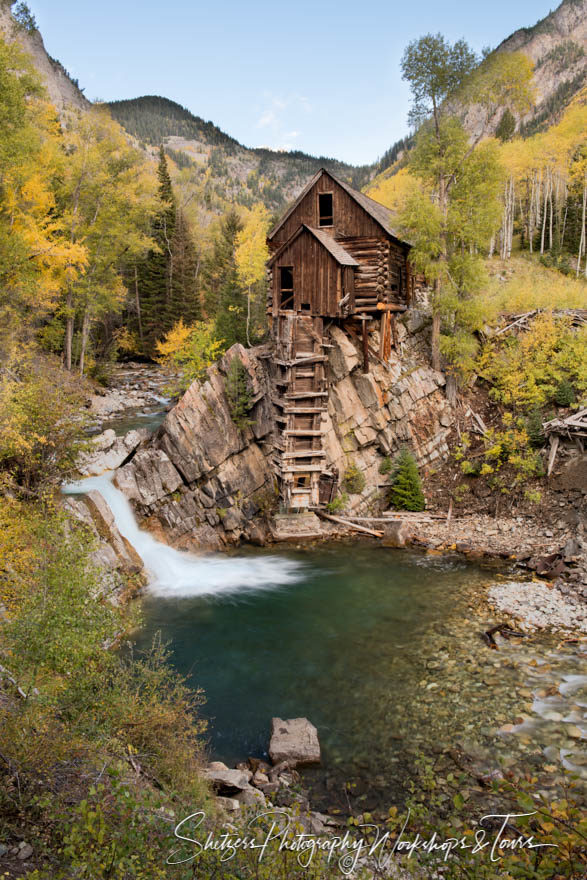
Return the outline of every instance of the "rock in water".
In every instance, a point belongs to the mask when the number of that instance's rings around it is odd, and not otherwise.
[[[321,757],[317,729],[308,719],[300,718],[285,720],[276,717],[272,719],[272,730],[269,748],[269,754],[274,764],[284,761],[288,761],[290,766],[305,765],[320,763]]]

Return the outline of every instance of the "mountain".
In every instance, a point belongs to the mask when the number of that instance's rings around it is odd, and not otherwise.
[[[91,105],[84,95],[77,81],[70,75],[62,64],[47,53],[40,32],[34,25],[34,19],[25,23],[17,22],[11,13],[12,3],[7,0],[0,0],[0,35],[9,41],[18,43],[31,57],[35,67],[40,75],[49,95],[50,100],[61,114],[71,109],[84,110],[88,109]]]
[[[195,184],[199,182],[206,187],[204,197],[212,200],[216,197],[248,206],[260,200],[271,210],[278,212],[301,191],[307,182],[321,167],[325,167],[357,188],[364,187],[375,174],[375,165],[356,167],[328,157],[314,157],[299,151],[275,151],[264,148],[248,148],[210,122],[205,121],[178,104],[166,98],[157,96],[145,96],[131,100],[116,101],[108,104],[113,117],[146,149],[152,151],[162,143],[171,157],[180,168],[187,169]]]
[[[130,100],[115,101],[108,104],[113,116],[146,152],[154,156],[161,142],[181,173],[184,188],[199,195],[207,218],[222,213],[231,202],[248,206],[260,200],[272,211],[279,212],[300,193],[310,177],[321,167],[325,167],[357,189],[364,189],[379,173],[391,171],[410,145],[411,139],[406,138],[391,146],[380,160],[370,165],[356,167],[328,157],[314,157],[298,151],[288,152],[246,147],[214,125],[167,98],[156,96],[145,96]],[[563,0],[559,7],[533,26],[516,31],[496,48],[496,52],[524,51],[535,65],[536,105],[517,125],[522,134],[529,134],[554,122],[585,81],[587,70],[587,0]],[[48,55],[33,19],[15,22],[9,0],[0,0],[0,32],[19,43],[32,57],[53,102],[62,116],[70,109],[85,110],[91,106],[76,81],[59,62]],[[470,134],[478,134],[482,116],[472,108],[463,117]],[[493,120],[486,132],[492,134],[499,121]]]
[[[516,120],[518,129],[522,135],[527,136],[547,127],[556,121],[577,92],[584,86],[587,76],[587,0],[564,0],[559,6],[533,26],[517,30],[496,47],[495,52],[522,52],[528,56],[534,65],[534,82],[536,89],[536,103],[524,117]],[[472,108],[464,116],[464,124],[471,134],[494,134],[499,122],[499,117],[490,121],[483,130],[483,114]]]
[[[536,105],[528,115],[521,120],[523,134],[529,134],[552,123],[572,98],[585,84],[587,77],[587,0],[564,0],[558,8],[529,28],[523,28],[515,32],[498,46],[496,51],[503,52],[521,51],[528,55],[534,65],[534,79],[537,91]]]

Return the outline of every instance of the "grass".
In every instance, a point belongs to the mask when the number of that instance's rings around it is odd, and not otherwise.
[[[542,266],[536,257],[528,255],[518,255],[505,262],[495,258],[487,261],[487,267],[491,278],[487,289],[481,296],[485,307],[488,322],[494,321],[500,312],[520,313],[534,309],[565,308],[587,308],[587,285],[584,280],[567,277],[556,270]]]

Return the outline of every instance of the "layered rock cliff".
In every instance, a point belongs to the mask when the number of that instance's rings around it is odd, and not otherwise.
[[[36,29],[28,30],[16,23],[11,14],[10,8],[12,4],[6,0],[0,0],[0,34],[3,38],[17,43],[31,56],[33,63],[41,78],[46,88],[49,99],[56,108],[60,115],[72,110],[85,110],[89,108],[90,104],[74,80],[72,80],[61,63],[48,55],[40,32]]]
[[[204,381],[193,383],[153,437],[141,444],[132,458],[116,472],[115,482],[133,504],[144,525],[177,547],[219,549],[243,539],[258,542],[265,540],[265,516],[276,507],[277,493],[271,455],[277,431],[272,397],[270,345],[249,350],[235,344],[218,364],[210,368]],[[361,471],[366,479],[363,491],[348,495],[347,510],[372,512],[385,504],[386,477],[378,472],[385,457],[407,443],[423,467],[448,453],[447,438],[454,416],[443,390],[444,377],[426,365],[428,322],[420,313],[412,309],[398,324],[398,347],[386,365],[371,353],[369,373],[363,373],[363,362],[353,338],[337,325],[329,327],[329,404],[323,425],[327,469],[337,471],[340,482],[351,465]],[[240,359],[248,376],[251,424],[241,430],[234,424],[226,391],[226,381],[231,359]],[[373,333],[370,344],[375,349],[378,333]]]

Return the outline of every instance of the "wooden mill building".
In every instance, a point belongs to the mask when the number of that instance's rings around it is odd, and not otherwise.
[[[280,431],[273,457],[283,505],[288,511],[320,506],[330,499],[337,478],[326,467],[322,423],[328,404],[328,384],[326,368],[328,345],[327,328],[334,322],[342,326],[351,336],[362,340],[364,372],[369,370],[369,331],[374,327],[380,330],[379,358],[388,359],[395,336],[395,315],[408,307],[415,289],[408,260],[410,246],[393,230],[391,211],[321,168],[269,234],[269,309],[275,346],[275,403]]]

